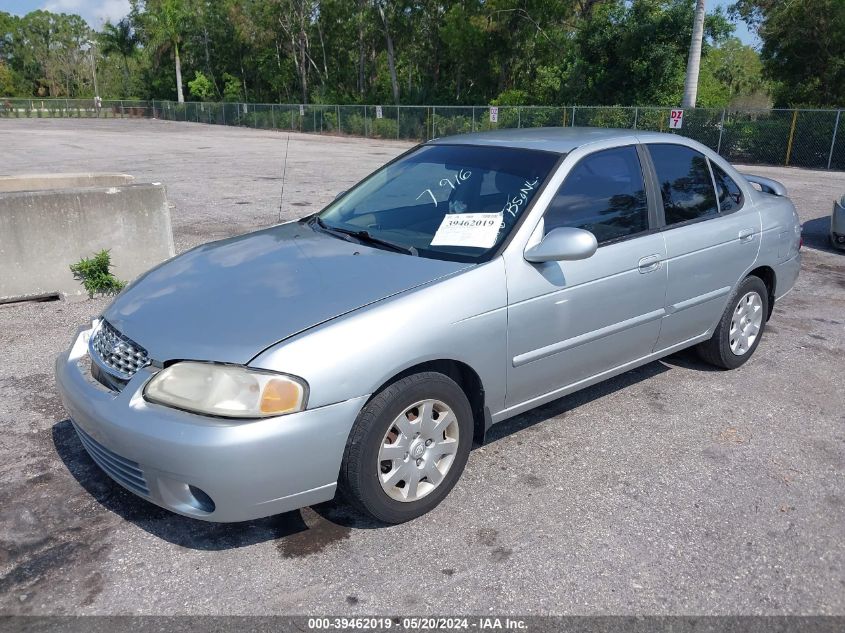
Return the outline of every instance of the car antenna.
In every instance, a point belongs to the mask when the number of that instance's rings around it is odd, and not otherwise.
[[[282,211],[284,192],[286,176],[286,167],[290,137],[288,132],[285,148],[283,163],[281,188],[279,206],[278,222],[281,223],[282,221]]]

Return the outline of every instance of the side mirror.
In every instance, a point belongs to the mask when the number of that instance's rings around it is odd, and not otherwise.
[[[560,227],[552,230],[543,238],[541,242],[525,251],[524,256],[525,260],[534,263],[539,263],[551,261],[567,261],[587,259],[595,253],[598,245],[596,238],[591,232],[581,229],[570,227]]]

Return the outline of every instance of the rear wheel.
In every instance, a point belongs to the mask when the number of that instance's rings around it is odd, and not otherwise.
[[[762,336],[768,312],[768,289],[761,279],[755,276],[749,276],[741,284],[729,302],[712,338],[696,347],[702,359],[716,366],[726,369],[734,369],[745,363],[755,351]]]
[[[375,396],[361,411],[349,437],[341,469],[340,490],[350,502],[364,512],[385,523],[400,523],[420,516],[437,506],[456,483],[467,461],[472,441],[473,427],[471,407],[461,388],[447,376],[432,371],[407,377],[394,383]]]

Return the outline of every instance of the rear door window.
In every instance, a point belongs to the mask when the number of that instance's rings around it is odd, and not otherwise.
[[[654,165],[663,203],[666,224],[671,225],[718,215],[718,207],[713,183],[706,156],[686,146],[670,144],[648,144],[648,148]]]
[[[575,165],[549,205],[544,218],[544,228],[545,234],[558,227],[576,227],[592,232],[600,244],[627,237],[648,230],[648,206],[640,161],[635,146],[625,146],[596,152],[587,156]]]

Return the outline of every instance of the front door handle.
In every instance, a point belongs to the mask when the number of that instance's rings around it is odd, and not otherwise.
[[[755,230],[750,228],[745,228],[747,229],[740,230],[738,236],[740,242],[748,242],[754,239]]]
[[[652,272],[659,269],[661,264],[661,254],[655,254],[647,256],[641,258],[638,263],[638,269],[640,273],[645,273]]]

